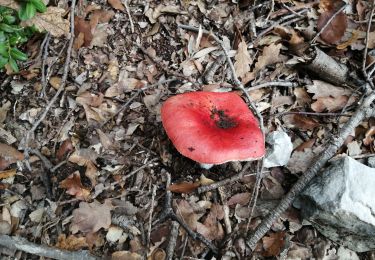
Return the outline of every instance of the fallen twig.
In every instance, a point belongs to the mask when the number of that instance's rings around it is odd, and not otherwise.
[[[71,6],[70,17],[70,38],[67,50],[67,54],[66,59],[64,66],[63,75],[58,89],[55,94],[49,102],[45,108],[43,113],[40,116],[37,121],[33,124],[31,128],[26,134],[25,138],[21,144],[25,144],[23,148],[26,161],[28,160],[29,156],[29,141],[31,137],[34,133],[36,129],[45,118],[60,94],[64,91],[69,71],[71,56],[72,49],[74,38],[74,16],[76,0],[72,0]],[[31,168],[27,163],[29,169]]]
[[[32,254],[44,257],[55,259],[68,260],[76,259],[85,260],[93,260],[100,259],[90,255],[88,251],[79,251],[73,252],[43,245],[40,245],[30,242],[23,238],[14,236],[0,235],[0,245],[13,250],[20,250]]]
[[[277,81],[270,81],[272,82],[267,82],[255,85],[245,89],[248,91],[250,91],[259,89],[267,87],[279,86],[284,87],[297,87],[298,85],[299,84],[295,82]]]
[[[169,238],[168,246],[166,252],[166,260],[172,260],[173,258],[176,245],[177,239],[179,232],[178,233],[180,225],[179,224],[177,221],[172,221],[172,226]]]
[[[248,246],[252,249],[254,249],[258,241],[266,234],[273,224],[288,207],[290,207],[295,198],[305,187],[310,181],[320,170],[326,163],[337,151],[343,144],[347,137],[364,119],[374,115],[374,109],[371,105],[375,98],[375,94],[370,94],[356,110],[355,114],[348,121],[340,130],[336,136],[332,136],[325,146],[322,153],[314,160],[309,168],[298,180],[287,194],[278,205],[261,223],[256,229],[255,231],[247,241]]]
[[[155,221],[154,225],[159,222],[161,222],[167,219],[170,219],[178,222],[181,226],[186,231],[189,236],[195,240],[198,240],[205,244],[214,254],[218,254],[218,250],[216,246],[202,235],[199,233],[195,232],[186,224],[184,220],[179,217],[173,210],[172,205],[172,192],[167,188],[170,186],[171,180],[170,174],[167,172],[165,172],[167,177],[167,186],[165,198],[164,208],[158,220],[156,221]]]

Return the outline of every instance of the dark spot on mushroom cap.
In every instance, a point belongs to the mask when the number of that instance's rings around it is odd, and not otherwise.
[[[192,152],[196,149],[192,147],[188,147],[188,149],[191,153]]]

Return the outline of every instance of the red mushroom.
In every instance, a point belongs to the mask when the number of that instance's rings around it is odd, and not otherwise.
[[[168,136],[178,151],[183,155],[191,159],[200,163],[204,168],[208,168],[215,164],[222,164],[231,161],[247,161],[259,159],[265,155],[265,150],[264,137],[257,120],[241,97],[234,93],[198,92],[192,92],[174,96],[168,99],[163,105],[161,109],[161,116],[162,122]]]

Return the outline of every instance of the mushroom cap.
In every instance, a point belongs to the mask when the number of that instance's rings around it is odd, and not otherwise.
[[[195,161],[205,164],[221,164],[230,161],[247,161],[259,159],[265,155],[265,146],[263,133],[261,131],[258,121],[240,96],[234,93],[200,92],[192,92],[177,95],[170,98],[165,101],[161,109],[161,117],[163,125],[168,136],[178,151],[183,155]]]

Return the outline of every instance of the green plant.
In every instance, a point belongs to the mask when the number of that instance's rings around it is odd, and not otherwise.
[[[24,27],[20,25],[21,21],[29,19],[35,16],[36,12],[46,12],[46,7],[42,0],[24,0],[20,2],[20,7],[18,11],[2,6],[0,6],[0,70],[4,68],[8,64],[15,73],[19,72],[17,61],[26,61],[29,57],[24,53],[18,48],[29,39],[36,31],[36,29],[32,27]]]

